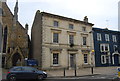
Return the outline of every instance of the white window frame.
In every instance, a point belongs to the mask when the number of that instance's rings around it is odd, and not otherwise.
[[[60,56],[59,55],[61,54],[57,53],[52,53],[52,65],[55,66],[59,66],[59,60]],[[56,64],[54,64],[54,56],[53,58],[54,54],[58,54],[58,58],[56,59],[58,59],[58,63]]]
[[[69,35],[69,44],[74,44],[74,35]],[[73,36],[73,39],[70,39],[70,36]],[[70,42],[73,41],[73,43]]]
[[[117,42],[117,40],[116,35],[112,35],[112,38],[113,42]]]
[[[59,33],[55,33],[58,34],[58,42],[55,42],[54,41],[54,36],[55,32],[53,32],[52,38],[52,42],[57,44],[58,43],[59,43],[59,37]]]
[[[101,55],[101,62],[102,64],[106,64],[106,55]],[[103,56],[104,58],[104,63],[103,60]]]
[[[115,45],[112,47],[114,48],[114,52],[115,52],[115,48],[119,46]]]
[[[86,46],[87,44],[87,37],[84,36],[83,38],[82,36],[82,45]],[[86,38],[86,45],[84,45],[84,39],[83,41],[84,37]]]
[[[100,44],[100,51],[103,52],[108,52],[109,50],[109,44]],[[105,50],[106,45],[108,48],[108,50]],[[103,49],[102,51],[102,47],[103,45]]]
[[[102,33],[97,33],[97,39],[98,41],[102,41],[101,34]]]
[[[105,34],[105,40],[108,41],[109,41],[109,34]]]
[[[84,64],[89,64],[88,63],[88,54],[83,54],[84,56]],[[87,63],[85,61],[85,55],[87,55],[87,59],[86,57],[87,60]]]

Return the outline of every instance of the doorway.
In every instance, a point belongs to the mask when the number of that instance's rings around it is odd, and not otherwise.
[[[120,55],[116,54],[114,56],[114,65],[117,66],[119,65],[119,56]]]
[[[75,68],[76,63],[75,58],[75,54],[70,54],[70,66],[71,68]]]
[[[21,63],[21,57],[19,53],[15,53],[12,58],[12,65],[14,66],[18,66],[16,65]]]

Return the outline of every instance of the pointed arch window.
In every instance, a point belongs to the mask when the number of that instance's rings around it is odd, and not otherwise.
[[[7,25],[4,29],[4,32],[3,37],[4,35],[3,44],[3,53],[6,53],[7,41],[7,36],[8,32]]]

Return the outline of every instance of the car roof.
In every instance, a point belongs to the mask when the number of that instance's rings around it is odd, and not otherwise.
[[[17,68],[27,68],[25,67],[29,68],[33,68],[35,67],[26,66],[15,66],[9,69],[11,70]],[[37,68],[35,68],[35,69],[36,69]]]

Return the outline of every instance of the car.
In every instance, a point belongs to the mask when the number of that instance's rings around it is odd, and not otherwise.
[[[8,81],[15,81],[19,79],[24,79],[22,80],[26,79],[24,80],[28,79],[32,79],[41,80],[47,78],[47,73],[44,71],[39,70],[33,67],[25,66],[14,66],[16,67],[12,67],[11,70],[10,68],[6,77]]]

